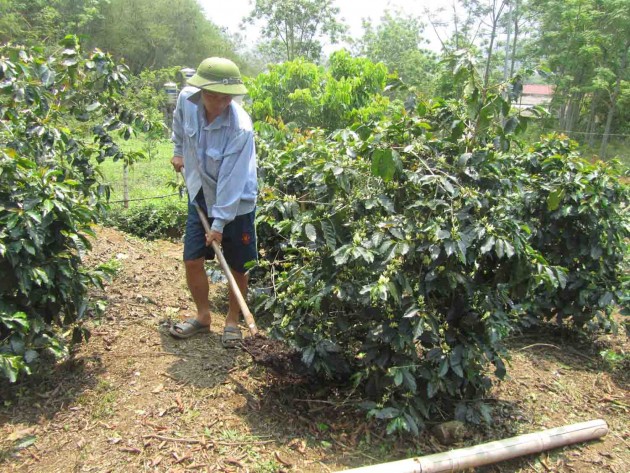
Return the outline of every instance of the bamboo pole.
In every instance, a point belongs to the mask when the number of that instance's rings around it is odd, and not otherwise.
[[[348,473],[431,473],[452,472],[486,465],[571,444],[599,438],[608,434],[608,426],[604,420],[599,419],[586,422],[574,424],[478,445],[422,457],[417,457],[399,461],[368,466],[344,471]]]

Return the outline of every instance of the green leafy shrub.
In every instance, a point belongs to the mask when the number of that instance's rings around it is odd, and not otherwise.
[[[628,235],[627,192],[619,183],[614,168],[597,165],[597,176],[591,176],[592,196],[570,205],[585,205],[584,212],[606,195],[606,208],[578,222],[559,220],[560,197],[553,193],[570,177],[586,190],[581,177],[566,170],[586,169],[580,157],[559,150],[554,136],[528,150],[514,136],[526,129],[530,116],[541,112],[514,113],[500,90],[483,90],[473,64],[463,56],[454,72],[466,93],[463,100],[420,102],[413,114],[403,110],[332,133],[258,123],[260,162],[264,183],[260,191],[258,234],[263,255],[261,266],[268,291],[258,291],[256,310],[270,317],[273,335],[290,341],[301,350],[303,362],[324,377],[352,381],[370,416],[387,421],[387,430],[419,433],[425,419],[440,409],[452,409],[457,418],[473,422],[489,419],[489,409],[479,400],[495,378],[501,379],[506,373],[503,339],[522,324],[564,310],[565,299],[575,284],[588,286],[588,299],[602,302],[596,307],[580,306],[580,316],[594,321],[601,309],[621,300],[621,252]],[[562,223],[566,232],[579,230],[590,248],[597,242],[598,274],[568,263],[559,256],[568,246],[554,226]],[[562,161],[557,172],[552,172],[556,160]]]
[[[124,159],[125,155],[115,143],[110,133],[117,131],[124,137],[129,137],[139,129],[150,129],[151,125],[140,113],[128,110],[121,105],[123,88],[126,82],[126,68],[115,64],[108,55],[98,51],[88,54],[82,52],[75,37],[67,36],[57,52],[49,56],[40,50],[9,46],[0,46],[0,198],[0,374],[14,382],[20,373],[29,373],[43,353],[50,353],[57,359],[67,353],[65,332],[71,334],[75,343],[88,336],[80,321],[96,310],[87,297],[88,286],[101,282],[108,268],[89,271],[81,266],[82,255],[91,247],[87,236],[92,235],[91,227],[103,209],[102,201],[108,190],[98,183],[98,176],[90,160]],[[79,124],[88,122],[95,123],[88,138]]]
[[[162,110],[167,106],[168,98],[164,89],[164,84],[168,82],[176,83],[181,67],[172,67],[155,70],[146,69],[136,75],[130,77],[130,81],[129,85],[130,93],[128,99],[142,105],[143,109],[158,110]]]
[[[519,157],[516,163],[527,172],[529,196],[524,205],[525,216],[533,231],[532,245],[542,253],[549,264],[563,267],[567,278],[555,291],[537,291],[528,306],[528,311],[543,319],[556,318],[559,323],[568,322],[580,328],[611,328],[610,315],[616,303],[623,304],[628,288],[627,265],[623,262],[628,256],[628,238],[630,231],[627,209],[629,197],[628,187],[621,183],[622,169],[619,163],[599,161],[592,163],[582,158],[576,151],[577,144],[566,136],[547,136]]]
[[[330,57],[330,68],[325,69],[302,59],[271,66],[269,72],[260,74],[254,79],[248,82],[251,115],[255,121],[278,120],[301,128],[319,127],[329,130],[346,127],[357,121],[380,115],[390,106],[389,100],[382,95],[388,78],[387,69],[383,64],[375,64],[364,58],[353,58],[345,51],[337,51]]]
[[[3,153],[0,162],[0,194],[5,205],[0,208],[0,272],[4,275],[0,284],[0,339],[4,340],[0,347],[0,371],[13,382],[19,371],[30,372],[29,366],[35,363],[42,351],[48,351],[58,358],[66,355],[66,349],[51,327],[55,325],[67,326],[77,319],[81,319],[90,311],[86,293],[88,286],[100,283],[102,273],[86,271],[81,265],[81,254],[91,247],[85,235],[93,235],[90,226],[94,221],[89,195],[85,195],[80,184],[81,177],[70,166],[63,170],[38,168],[32,161]]]
[[[108,213],[104,223],[108,225],[113,226],[123,231],[149,240],[168,237],[173,238],[181,237],[185,228],[187,213],[187,207],[185,203],[152,203],[143,205],[137,205],[130,208]]]

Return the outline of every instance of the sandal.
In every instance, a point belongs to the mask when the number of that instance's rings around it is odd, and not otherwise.
[[[170,327],[169,331],[174,337],[182,339],[188,338],[198,333],[203,332],[209,332],[209,325],[202,324],[194,318],[189,318]]]
[[[221,338],[221,342],[224,348],[234,348],[238,346],[243,337],[241,331],[238,327],[229,326],[225,326],[223,334]]]

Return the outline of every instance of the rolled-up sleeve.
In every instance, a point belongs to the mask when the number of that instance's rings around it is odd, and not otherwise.
[[[211,210],[211,215],[214,219],[212,229],[219,232],[223,231],[224,226],[234,219],[248,182],[254,176],[256,171],[254,135],[252,130],[241,130],[229,140],[219,171],[217,183],[216,201]]]

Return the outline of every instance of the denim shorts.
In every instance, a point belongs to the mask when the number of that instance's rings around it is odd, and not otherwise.
[[[234,220],[228,223],[223,229],[222,248],[224,256],[230,268],[239,273],[245,273],[253,266],[248,263],[257,261],[257,248],[255,228],[255,210],[247,214],[236,216]],[[206,245],[205,232],[195,206],[189,202],[188,207],[188,212],[184,242],[184,260],[195,260],[203,257],[208,260],[214,259],[215,254],[212,248]],[[206,205],[201,191],[194,200],[207,215]],[[211,226],[214,219],[208,218]]]

